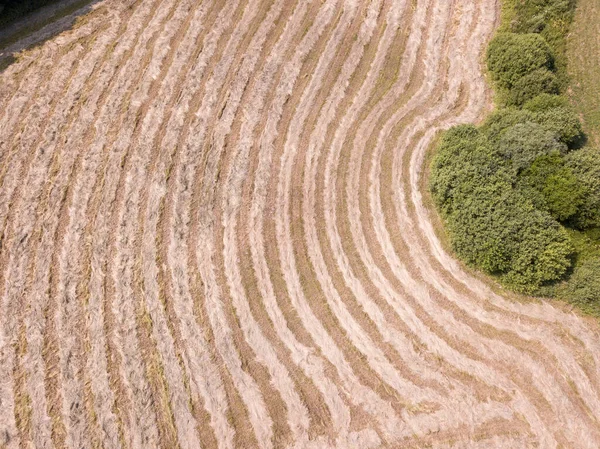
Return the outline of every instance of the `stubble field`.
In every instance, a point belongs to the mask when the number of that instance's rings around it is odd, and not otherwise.
[[[481,118],[491,104],[481,66],[482,55],[498,21],[498,0],[277,0],[248,2],[237,0],[108,0],[99,2],[74,27],[25,52],[0,75],[0,448],[315,448],[487,448],[600,448],[600,332],[596,324],[547,303],[514,301],[497,294],[453,260],[439,240],[422,187],[426,152],[440,129]]]

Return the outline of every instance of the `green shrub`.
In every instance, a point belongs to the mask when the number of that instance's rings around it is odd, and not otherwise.
[[[513,163],[510,156],[502,155],[484,134],[471,125],[464,125],[453,128],[444,135],[432,164],[430,186],[433,198],[447,224],[453,250],[466,262],[489,273],[500,275],[515,288],[524,291],[537,288],[543,283],[559,279],[569,267],[572,248],[564,231],[548,213],[538,210],[516,187],[516,171],[512,169]],[[547,131],[534,123],[526,123],[542,135],[542,153],[547,150],[544,139],[560,148],[561,144]],[[528,142],[524,147],[537,155],[541,150]],[[522,125],[516,124],[512,129]]]
[[[571,147],[580,142],[583,136],[583,129],[577,113],[565,97],[544,93],[530,100],[523,105],[523,109],[531,113],[531,120],[541,125],[548,130],[554,132],[560,141]]]
[[[511,185],[502,175],[496,174],[488,178],[486,182],[483,178],[473,179],[471,183],[463,183],[452,193],[460,207],[455,207],[447,217],[448,225],[452,247],[457,254],[470,265],[480,268],[489,273],[504,273],[510,270],[515,251],[514,231],[515,215],[513,211],[515,205]]]
[[[517,124],[521,123],[534,122],[534,114],[528,111],[516,109],[517,108],[501,108],[490,115],[481,127],[481,132],[485,134],[488,140],[492,143],[497,143],[506,130]]]
[[[511,89],[521,78],[541,68],[552,69],[553,65],[553,57],[551,49],[543,38],[537,34],[526,34],[500,33],[490,42],[487,53],[487,64],[493,78],[501,88]]]
[[[534,120],[546,129],[556,135],[559,141],[570,147],[572,147],[581,140],[583,133],[583,129],[580,121],[575,111],[569,106],[561,106],[534,113]]]
[[[569,301],[582,307],[585,309],[600,310],[600,258],[596,257],[585,260],[578,264],[575,269],[567,284],[563,294],[567,297]]]
[[[575,225],[581,229],[596,227],[600,227],[600,150],[591,147],[573,151],[566,156],[566,164],[572,171],[578,180],[584,190],[583,200],[578,212],[573,221]]]
[[[540,68],[524,76],[517,80],[505,96],[507,105],[520,107],[526,102],[543,93],[552,94],[559,94],[559,86],[555,74],[546,68]]]
[[[544,187],[542,191],[546,204],[548,210],[553,217],[560,221],[565,221],[575,215],[583,201],[583,190],[577,179],[569,169],[565,169],[560,172],[548,176]]]
[[[569,21],[575,7],[576,0],[506,0],[514,9],[513,15],[514,19],[510,25],[510,31],[520,33],[539,33],[544,31],[548,26],[552,26],[553,22],[560,22]]]
[[[572,146],[580,141],[583,135],[582,126],[576,112],[563,97],[547,94],[541,94],[526,102],[521,110],[512,107],[502,108],[491,114],[481,127],[481,131],[486,135],[490,142],[497,143],[507,130],[518,124],[524,125],[528,123],[538,124],[544,129],[553,133],[559,142]]]
[[[547,293],[566,297],[579,304],[595,304],[595,313],[600,313],[600,251],[591,256],[588,247],[580,244],[582,233],[562,226],[559,221],[584,228],[595,227],[600,234],[600,150],[570,150],[583,142],[582,128],[576,113],[565,98],[557,95],[567,84],[565,49],[566,36],[572,19],[575,0],[503,0],[503,30],[490,43],[487,54],[487,64],[498,93],[498,100],[504,107],[490,115],[480,128],[469,125],[453,128],[441,139],[438,151],[432,163],[431,188],[433,198],[445,221],[453,249],[465,262],[497,276],[508,286],[525,293]],[[577,264],[570,281],[558,283],[566,278],[575,260]]]
[[[538,157],[555,153],[562,154],[566,153],[568,147],[559,141],[554,133],[546,129],[541,125],[530,122],[519,123],[506,130],[498,140],[497,149],[498,153],[503,157],[509,160],[515,173],[518,174],[523,170],[527,169]]]
[[[556,281],[562,278],[571,266],[574,249],[564,228],[559,225],[551,216],[534,208],[527,208],[527,202],[522,200],[519,204],[522,213],[518,216],[519,224],[513,229],[516,233],[517,246],[511,262],[511,268],[503,276],[504,280],[518,290],[527,293],[532,293],[545,283]]]
[[[537,209],[546,211],[559,221],[565,221],[576,214],[583,202],[584,188],[575,176],[570,168],[565,165],[564,159],[558,152],[538,157],[529,168],[523,171],[518,181],[519,188],[527,198],[531,200]]]
[[[510,184],[502,182],[503,177],[492,177],[489,183],[474,183],[470,193],[461,198],[461,208],[455,208],[453,213],[447,217],[448,227],[453,250],[466,262],[489,273],[499,275],[509,284],[520,291],[532,292],[543,284],[560,279],[570,267],[573,248],[565,231],[550,215],[536,209],[532,204],[512,190]]]
[[[496,173],[503,162],[486,144],[485,140],[478,130],[472,125],[461,125],[453,128],[446,132],[441,140],[438,152],[432,163],[432,172],[430,180],[430,188],[435,202],[444,214],[452,213],[458,195],[457,190],[468,191],[477,180],[486,179]]]
[[[568,106],[568,101],[565,97],[546,93],[543,93],[528,101],[523,105],[523,109],[534,113],[539,112],[543,112],[549,109]]]
[[[503,9],[504,23],[501,30],[517,33],[539,33],[546,41],[552,50],[555,60],[556,75],[561,89],[565,88],[569,84],[567,69],[566,44],[568,35],[573,18],[576,4],[576,0],[503,0]]]

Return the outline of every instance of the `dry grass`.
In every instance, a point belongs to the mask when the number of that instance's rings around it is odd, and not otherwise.
[[[498,18],[497,0],[258,1],[104,0],[74,27],[23,53],[0,77],[0,447],[241,449],[464,448],[597,448],[600,443],[600,347],[598,326],[546,304],[514,302],[496,293],[449,257],[439,239],[422,190],[426,152],[438,132],[454,124],[477,120],[491,106],[480,61]]]

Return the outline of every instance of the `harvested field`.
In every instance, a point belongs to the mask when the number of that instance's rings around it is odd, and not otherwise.
[[[453,260],[434,232],[434,221],[422,193],[425,154],[438,131],[458,123],[476,121],[489,109],[490,97],[481,70],[481,56],[498,20],[498,0],[255,0],[108,0],[99,2],[72,28],[23,53],[0,77],[0,448],[315,448],[486,448],[597,449],[600,445],[600,331],[596,323],[542,302],[517,302],[499,295]]]

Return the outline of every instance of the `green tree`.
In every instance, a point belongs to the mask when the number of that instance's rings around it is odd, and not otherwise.
[[[596,312],[600,311],[600,258],[594,257],[583,261],[576,267],[566,286],[564,294],[571,302],[583,307],[585,309],[592,310]]]
[[[570,266],[572,249],[568,237],[561,226],[546,212],[537,209],[518,187],[517,170],[513,169],[513,155],[498,151],[497,145],[489,141],[487,134],[470,125],[463,125],[452,129],[443,136],[437,153],[432,163],[430,186],[433,198],[446,223],[453,249],[464,261],[489,273],[500,275],[515,288],[522,291],[532,291],[544,283],[559,279]],[[550,153],[560,155],[560,152],[552,149],[565,147],[551,133],[536,124],[527,122],[539,134],[537,146],[528,141],[520,146],[514,144],[515,139],[511,135],[519,136],[519,124],[510,127],[515,132],[502,135],[498,140],[517,153],[530,151],[534,155]],[[530,162],[523,167],[529,168]]]
[[[516,109],[517,108],[502,108],[492,113],[483,124],[480,131],[485,134],[490,143],[497,143],[506,130],[519,123],[535,122],[534,114],[529,111]]]
[[[564,157],[557,153],[540,156],[525,170],[521,174],[518,181],[518,187],[525,196],[530,199],[537,209],[546,211],[559,221],[566,221],[577,213],[584,200],[584,189],[570,168],[565,165]]]
[[[501,88],[510,89],[523,77],[541,68],[552,69],[553,65],[553,55],[551,50],[544,38],[537,34],[527,34],[499,33],[489,44],[487,52],[487,64],[492,76]]]
[[[549,109],[568,106],[568,100],[564,97],[559,95],[555,95],[546,93],[542,93],[528,101],[523,105],[523,109],[534,113],[539,112],[543,112]]]
[[[584,192],[581,204],[576,215],[573,220],[575,225],[582,229],[594,227],[600,227],[600,149],[589,147],[579,150],[573,151],[566,156],[566,164],[570,168],[581,185]]]
[[[563,154],[567,152],[567,146],[559,141],[554,133],[546,129],[541,125],[530,122],[519,123],[506,130],[499,140],[497,146],[498,153],[505,158],[510,160],[513,169],[517,175],[523,170],[527,169],[538,157],[554,153]]]
[[[571,266],[574,249],[564,228],[559,225],[551,216],[528,205],[527,201],[519,201],[519,212],[515,219],[519,223],[515,228],[517,243],[510,269],[503,276],[504,280],[518,290],[528,293],[532,293],[545,283],[556,281],[562,278]]]
[[[532,99],[524,104],[523,109],[532,113],[533,121],[556,134],[560,141],[570,146],[576,144],[583,137],[583,129],[577,113],[564,97],[557,96],[544,93]]]
[[[555,94],[559,94],[559,86],[558,81],[554,73],[544,67],[527,74],[517,80],[506,95],[506,101],[507,105],[520,107],[525,103],[542,93]]]

